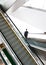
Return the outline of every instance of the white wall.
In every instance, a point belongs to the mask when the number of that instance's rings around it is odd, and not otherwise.
[[[11,5],[17,0],[0,0],[0,4],[4,6],[3,7],[7,10],[10,6],[11,8]]]
[[[18,19],[27,23],[30,25],[31,25],[43,31],[43,32],[46,31],[46,12],[44,12],[32,9],[22,7],[20,8],[10,15],[12,15],[14,17],[18,18]]]

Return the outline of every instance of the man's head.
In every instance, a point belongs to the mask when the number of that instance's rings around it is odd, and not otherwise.
[[[27,29],[26,30],[27,32]]]

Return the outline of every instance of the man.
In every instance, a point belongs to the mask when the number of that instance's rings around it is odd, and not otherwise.
[[[25,38],[27,39],[28,33],[27,28],[26,31],[24,33]]]

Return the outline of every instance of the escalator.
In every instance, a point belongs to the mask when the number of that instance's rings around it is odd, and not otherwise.
[[[0,11],[0,30],[2,34],[10,46],[14,52],[16,56],[17,56],[20,61],[22,65],[37,65],[36,61],[35,61],[31,55],[24,46],[20,40],[17,36],[15,32],[14,34],[14,32],[8,23],[8,21],[6,21],[4,17]],[[13,65],[14,65],[14,64],[13,63]]]

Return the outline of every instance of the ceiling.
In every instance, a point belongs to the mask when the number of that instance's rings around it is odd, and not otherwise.
[[[15,9],[15,10],[21,6],[27,1],[29,0],[0,0],[0,5],[2,5],[5,11],[9,9],[11,6],[12,11],[13,10]]]
[[[13,3],[17,0],[0,0],[0,5],[2,5],[6,11],[7,10],[13,5]]]

